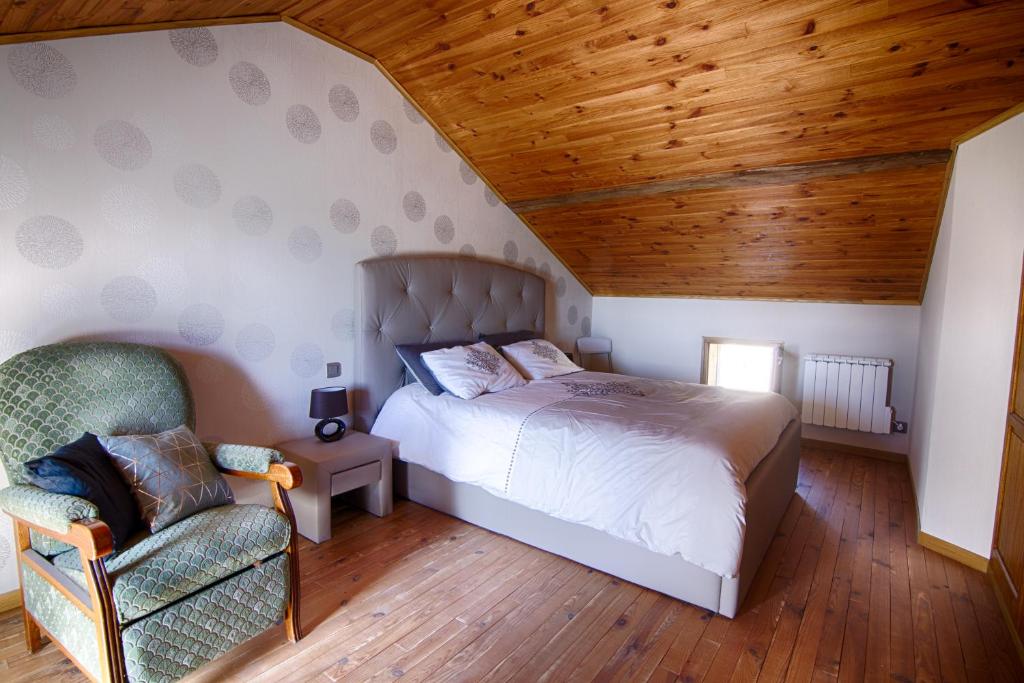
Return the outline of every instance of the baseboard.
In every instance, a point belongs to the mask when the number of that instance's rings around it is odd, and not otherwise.
[[[0,594],[0,612],[4,612],[21,606],[21,594],[20,589],[15,589],[15,590]]]
[[[907,459],[906,455],[898,453],[876,449],[845,444],[831,442],[808,438],[801,438],[801,446],[841,453],[851,454],[903,464],[907,463]]]
[[[917,536],[917,541],[919,545],[980,572],[987,573],[989,563],[988,559],[942,539],[936,537],[919,530]]]

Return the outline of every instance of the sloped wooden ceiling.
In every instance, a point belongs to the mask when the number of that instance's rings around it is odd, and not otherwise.
[[[80,0],[21,0],[5,3],[0,34],[102,25],[279,13],[376,58],[508,202],[596,294],[742,297],[917,303],[923,292],[952,139],[1024,100],[1024,1],[946,0],[605,0],[547,1],[299,0],[90,2]]]

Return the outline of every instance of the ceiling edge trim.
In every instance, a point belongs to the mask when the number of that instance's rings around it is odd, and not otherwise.
[[[779,165],[637,184],[510,202],[509,207],[515,212],[525,214],[547,209],[556,208],[696,190],[790,184],[823,177],[835,177],[880,171],[922,167],[945,162],[950,158],[950,149],[927,150]]]
[[[200,27],[275,22],[281,20],[281,14],[263,14],[192,20],[182,20],[133,24],[113,25],[21,33],[0,34],[0,45],[30,42],[59,40],[84,37]]]

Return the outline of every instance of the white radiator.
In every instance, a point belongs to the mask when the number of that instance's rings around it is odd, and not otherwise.
[[[889,406],[890,384],[893,361],[889,359],[868,358],[836,355],[812,354],[804,357],[802,423],[881,434],[892,433],[893,409]]]

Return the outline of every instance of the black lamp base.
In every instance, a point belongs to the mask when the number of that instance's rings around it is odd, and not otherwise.
[[[344,422],[338,418],[320,419],[315,428],[315,434],[321,441],[328,442],[333,442],[342,438],[346,431],[346,426]],[[325,432],[325,428],[332,424],[337,426],[333,432]]]

